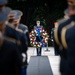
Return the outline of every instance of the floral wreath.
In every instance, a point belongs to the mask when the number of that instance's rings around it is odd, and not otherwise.
[[[45,47],[47,44],[49,39],[49,35],[48,35],[47,31],[44,30],[44,28],[40,28],[40,34],[42,38],[42,41],[40,42],[36,42],[36,34],[38,37],[38,34],[37,29],[32,29],[32,30],[29,35],[30,37],[30,42],[31,46],[36,47]]]

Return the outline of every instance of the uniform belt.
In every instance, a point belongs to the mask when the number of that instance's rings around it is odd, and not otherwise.
[[[16,43],[17,40],[13,38],[7,37],[5,37],[5,40],[15,43]]]

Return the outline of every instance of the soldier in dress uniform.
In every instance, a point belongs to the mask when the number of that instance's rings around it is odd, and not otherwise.
[[[39,35],[36,35],[36,42],[41,42],[42,44],[42,38],[43,38],[39,32],[36,33]],[[38,28],[44,28],[42,27],[44,26],[40,25],[40,21],[38,19],[36,22],[36,26],[34,26],[34,30],[36,30]],[[37,56],[41,56],[42,48],[43,47],[38,47],[36,48],[37,52]]]
[[[74,60],[75,54],[75,33],[74,35],[75,29],[75,23],[71,24],[68,24],[70,25],[63,27],[61,34],[61,38],[63,47],[64,47],[67,52],[67,58],[65,68],[65,75],[75,75],[75,58]]]
[[[23,49],[24,47],[24,52],[26,56],[25,62],[24,63],[23,61],[24,65],[22,69],[22,74],[25,75],[26,74],[27,64],[28,66],[27,57],[28,59],[27,55],[28,45],[29,42],[28,41],[30,40],[29,37],[28,27],[26,25],[22,24],[20,24],[20,20],[23,13],[21,11],[17,10],[15,10],[17,13],[15,17],[13,18],[13,22],[17,31],[18,28],[18,30],[22,30],[23,33],[25,38],[25,40],[24,42],[26,43],[23,43],[24,45]],[[23,55],[24,55],[24,54],[23,53]]]
[[[6,13],[8,12],[0,12],[0,74],[3,75],[21,75],[21,56],[19,51],[17,50],[19,50],[18,47],[17,47],[15,42],[11,40],[5,38],[3,34],[4,34],[5,30],[5,26],[6,28],[5,24],[8,19],[8,15]]]
[[[62,28],[61,35],[61,40],[62,44],[65,49],[66,52],[67,50],[67,58],[65,68],[65,75],[74,75],[75,73],[75,58],[74,60],[75,54],[75,50],[74,52],[75,45],[74,47],[75,43],[75,39],[74,39],[75,37],[74,33],[75,29],[75,22],[73,22],[68,25]],[[72,0],[68,2],[73,6],[73,11],[72,12],[74,17],[75,15],[75,1]]]
[[[24,62],[26,58],[25,51],[25,40],[24,35],[22,30],[18,29],[17,30],[14,24],[14,19],[13,18],[15,17],[16,13],[15,11],[11,11],[9,15],[9,19],[7,24],[6,25],[5,33],[4,33],[7,38],[10,39],[15,40],[17,45],[20,50],[19,50],[23,58],[22,63],[23,61],[23,65],[21,66],[24,66]]]
[[[60,69],[61,75],[64,75],[65,73],[65,69],[67,57],[67,53],[66,55],[67,51],[63,48],[61,41],[61,31],[64,26],[66,26],[71,23],[71,22],[74,23],[75,19],[74,11],[73,6],[74,5],[69,5],[70,9],[68,7],[69,13],[68,12],[69,18],[65,20],[64,21],[63,23],[59,23],[58,27],[55,29],[54,35],[56,43],[58,46],[60,54],[61,59],[60,60]],[[72,21],[73,21],[74,22],[72,22]]]
[[[54,52],[56,56],[59,55],[59,47],[56,43],[55,39],[54,38],[54,33],[56,26],[57,28],[58,22],[55,22],[54,24],[53,35],[53,41],[54,39],[53,43],[54,47]]]
[[[24,32],[26,43],[26,49],[25,47],[26,54],[25,52],[26,56],[26,62],[24,63],[28,64],[27,60],[28,56],[27,58],[27,53],[28,47],[30,43],[29,32],[28,27],[25,25],[21,23],[20,24],[21,16],[24,14],[19,10],[14,10],[18,13],[17,14],[14,19],[14,20],[16,27],[16,28],[20,29]],[[15,21],[16,21],[16,22],[15,23]]]
[[[19,24],[16,26],[20,29],[23,30],[23,31],[26,36],[26,38],[27,42],[26,40],[27,46],[30,44],[29,31],[27,26],[21,23],[20,24],[21,16],[24,14],[19,10],[14,10],[17,12],[17,16],[14,17],[16,18],[17,17],[16,21],[19,21]],[[16,24],[17,24],[17,23],[16,22]]]

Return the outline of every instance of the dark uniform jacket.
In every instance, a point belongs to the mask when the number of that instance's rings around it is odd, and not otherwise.
[[[66,26],[72,22],[73,21],[75,21],[75,15],[71,15],[73,16],[70,16],[70,18],[66,20],[62,23],[59,24],[55,32],[56,34],[55,35],[56,39],[55,42],[56,40],[57,49],[59,49],[59,53],[61,57],[60,64],[60,72],[64,73],[65,72],[65,68],[67,56],[66,52],[67,52],[62,45],[61,40],[61,34],[62,28]],[[56,35],[57,35],[57,36],[56,37]]]
[[[59,49],[58,45],[57,45],[55,40],[54,37],[54,32],[55,28],[52,28],[51,33],[51,39],[53,43],[54,47],[55,52],[54,50],[55,55],[59,55]]]
[[[26,43],[24,34],[21,30],[19,31],[12,28],[7,25],[6,27],[5,34],[6,37],[9,37],[16,40],[16,43],[21,51],[22,52],[24,52],[25,53],[27,49],[26,45],[25,41]],[[19,45],[18,43],[19,40]]]
[[[62,42],[65,49],[66,51],[67,49],[67,57],[66,68],[65,66],[66,69],[65,74],[68,75],[75,75],[75,23],[74,25],[66,27],[65,26],[62,30],[62,34],[63,38],[62,36]]]
[[[16,45],[16,44],[13,43],[9,41],[4,40],[3,44],[0,48],[0,75],[21,75],[21,53],[20,55],[19,50]]]
[[[18,28],[22,30],[23,30],[24,33],[27,46],[28,47],[30,43],[29,31],[27,26],[23,24],[19,24]]]
[[[59,23],[58,30],[58,38],[60,42],[60,45],[62,45],[61,40],[61,34],[62,28],[70,24],[70,23],[75,21],[75,15],[71,15],[73,16],[70,16],[70,18],[64,22],[60,24]],[[66,52],[64,48],[62,48],[62,50],[60,52],[61,57],[67,58],[66,57]]]

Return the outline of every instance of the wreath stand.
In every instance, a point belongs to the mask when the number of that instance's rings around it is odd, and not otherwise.
[[[50,51],[48,48],[48,41],[47,43],[46,50],[44,51]]]

